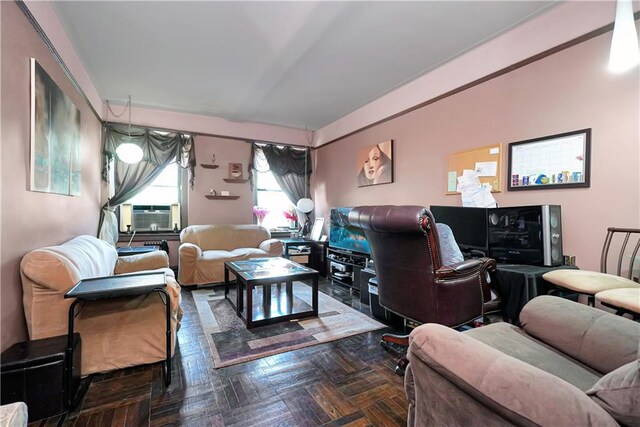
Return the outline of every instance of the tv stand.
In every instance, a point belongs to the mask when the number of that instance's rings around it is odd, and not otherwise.
[[[327,276],[332,282],[349,287],[351,292],[354,291],[360,292],[360,273],[365,267],[368,259],[368,255],[338,249],[329,247],[327,250]]]

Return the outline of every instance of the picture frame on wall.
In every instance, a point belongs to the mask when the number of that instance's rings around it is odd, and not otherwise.
[[[590,166],[591,128],[510,143],[508,151],[508,191],[515,191],[545,189],[576,188],[590,187]]]
[[[30,87],[31,91],[30,108],[30,180],[29,187],[31,191],[77,196],[81,194],[81,159],[80,155],[81,117],[80,111],[35,59],[30,58]]]
[[[391,183],[393,182],[393,140],[388,140],[383,142],[364,147],[358,150],[357,155],[357,183],[358,187],[363,187],[367,186]]]
[[[242,163],[229,163],[229,178],[232,179],[243,179],[243,172]]]

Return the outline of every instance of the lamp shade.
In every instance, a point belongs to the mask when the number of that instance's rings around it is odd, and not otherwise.
[[[314,208],[314,203],[311,199],[307,198],[302,198],[297,202],[296,207],[299,211],[306,214],[306,213],[310,213]]]
[[[130,142],[126,142],[119,145],[116,149],[116,153],[118,157],[121,161],[129,164],[133,164],[137,163],[141,161],[143,157],[143,152],[142,148],[135,144]]]
[[[640,63],[640,52],[633,14],[633,6],[631,0],[617,0],[615,20],[610,52],[609,67],[609,71],[616,73],[620,73],[630,69]]]

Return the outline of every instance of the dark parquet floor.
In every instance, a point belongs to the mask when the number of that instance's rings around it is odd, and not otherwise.
[[[220,369],[214,369],[195,305],[190,290],[183,290],[184,315],[174,358],[172,384],[164,388],[160,364],[146,365],[94,376],[82,401],[72,413],[29,424],[33,426],[165,426],[169,425],[204,426],[392,426],[406,425],[407,406],[402,377],[393,374],[397,355],[384,350],[379,345],[380,336],[391,329],[380,330]],[[321,280],[320,287],[322,291],[362,312],[369,314],[369,307],[360,303],[358,294],[351,295],[346,288]]]

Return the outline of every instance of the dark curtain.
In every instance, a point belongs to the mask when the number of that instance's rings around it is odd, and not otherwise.
[[[252,169],[258,172],[265,172],[269,170],[272,172],[275,179],[291,202],[295,205],[301,198],[310,197],[310,177],[312,170],[310,152],[309,148],[303,149],[294,148],[289,146],[279,147],[275,145],[261,145],[257,143],[253,143],[252,148],[252,158],[250,164]],[[301,223],[307,223],[310,219],[310,215],[300,212],[298,212]]]
[[[99,229],[99,235],[104,235],[103,227],[113,220],[105,221],[105,215],[113,216],[113,209],[143,191],[162,171],[169,164],[174,162],[178,163],[180,167],[189,169],[189,181],[192,189],[194,182],[194,169],[196,164],[194,143],[193,136],[175,132],[159,132],[153,129],[116,124],[107,124],[104,131],[103,152],[103,180],[107,181],[111,165],[114,167],[114,194],[102,208]],[[119,160],[116,154],[116,148],[122,143],[130,141],[138,145],[143,149],[143,158],[138,164],[128,164]]]

